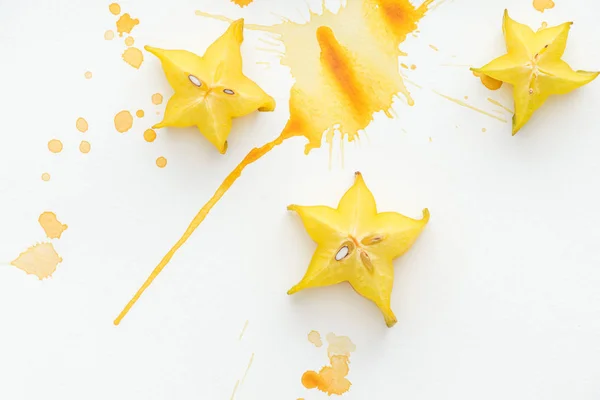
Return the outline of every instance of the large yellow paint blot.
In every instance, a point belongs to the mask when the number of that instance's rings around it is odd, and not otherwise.
[[[182,236],[163,258],[115,320],[117,325],[206,217],[212,208],[240,176],[243,170],[289,138],[303,136],[308,140],[304,153],[321,146],[323,136],[326,132],[331,139],[331,130],[339,131],[352,142],[369,124],[375,113],[382,111],[391,118],[390,109],[395,96],[402,93],[410,105],[414,104],[399,72],[398,57],[404,54],[399,49],[399,45],[405,40],[407,35],[417,29],[417,23],[425,14],[433,0],[426,0],[418,7],[413,6],[409,0],[351,0],[335,14],[324,7],[321,15],[310,11],[310,20],[305,23],[297,23],[287,20],[275,26],[267,26],[246,24],[244,28],[267,32],[283,43],[286,51],[280,62],[289,67],[295,82],[291,90],[289,105],[290,119],[279,136],[261,147],[252,149],[242,161],[226,178],[210,199],[199,211]],[[211,17],[231,22],[226,18],[196,11],[196,15]]]
[[[63,262],[62,259],[57,253],[51,243],[41,243],[28,248],[25,252],[21,253],[18,258],[11,262],[12,265],[22,270],[28,274],[32,274],[37,276],[41,280],[51,276],[55,271],[59,263]]]
[[[65,224],[62,224],[57,218],[56,214],[52,212],[45,212],[40,215],[38,222],[44,230],[48,238],[53,239],[60,239],[62,233],[69,227]]]

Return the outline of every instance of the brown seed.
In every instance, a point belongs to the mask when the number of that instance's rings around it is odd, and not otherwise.
[[[370,235],[362,239],[361,242],[362,244],[368,246],[376,244],[380,242],[384,239],[384,237],[378,234],[372,234],[374,235]]]

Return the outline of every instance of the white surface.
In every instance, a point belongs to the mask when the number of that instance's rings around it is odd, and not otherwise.
[[[157,60],[149,55],[138,72],[120,60],[123,40],[104,41],[103,34],[117,19],[108,12],[108,1],[31,0],[3,2],[0,16],[2,140],[0,147],[0,261],[8,262],[44,235],[36,220],[42,211],[54,211],[69,228],[55,245],[64,260],[52,279],[42,282],[13,267],[0,266],[0,400],[228,399],[254,351],[255,360],[235,399],[326,399],[326,394],[304,390],[299,380],[304,371],[327,364],[325,348],[315,349],[305,338],[311,329],[350,336],[358,348],[351,358],[351,390],[344,399],[597,399],[600,395],[600,291],[599,224],[600,81],[547,104],[515,138],[509,126],[435,96],[431,88],[490,110],[489,96],[511,106],[510,87],[489,93],[465,68],[440,66],[447,63],[481,65],[504,52],[500,21],[505,7],[514,18],[537,28],[544,19],[551,24],[575,20],[565,58],[576,69],[600,70],[600,3],[593,0],[556,0],[556,7],[542,15],[526,0],[448,0],[421,21],[419,38],[409,37],[402,47],[418,68],[407,75],[425,89],[410,87],[417,105],[396,104],[397,121],[378,114],[359,145],[345,144],[345,167],[341,168],[337,144],[331,171],[326,147],[303,156],[304,139],[292,139],[248,169],[117,329],[111,322],[220,182],[251,148],[276,136],[288,118],[287,101],[292,81],[288,69],[274,64],[269,70],[255,61],[275,60],[274,55],[258,51],[260,32],[246,32],[244,71],[278,100],[277,113],[257,113],[235,123],[227,155],[222,156],[194,130],[163,130],[152,145],[142,139],[143,130],[159,119],[149,97],[156,92],[171,94]],[[352,182],[354,170],[362,171],[381,208],[417,217],[424,206],[431,210],[431,221],[411,251],[397,262],[392,306],[400,322],[393,329],[386,328],[379,310],[344,285],[287,296],[285,291],[300,279],[315,248],[296,216],[285,211],[288,203],[334,205]],[[195,9],[245,18],[250,23],[274,23],[270,11],[299,21],[305,2],[259,0],[243,11],[223,0],[123,0],[122,9],[142,21],[132,32],[137,44],[189,49],[199,53],[227,27],[225,23],[195,16]],[[119,110],[140,108],[147,112],[125,136],[115,132],[111,119]],[[46,143],[56,136],[66,147],[59,155],[49,153]],[[75,130],[76,118],[86,117],[91,129],[84,135]],[[92,152],[85,156],[77,150],[82,138],[91,142]],[[161,170],[153,164],[158,155],[167,157],[169,165]],[[246,320],[251,321],[242,342],[237,339]],[[48,184],[39,178],[44,171],[53,175]],[[91,81],[82,76],[87,69],[95,74]]]

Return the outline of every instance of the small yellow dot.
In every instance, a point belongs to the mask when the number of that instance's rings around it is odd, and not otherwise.
[[[414,70],[418,67],[414,64],[413,64],[410,66],[411,70]]]
[[[104,35],[104,39],[107,40],[113,40],[115,35],[113,31],[111,30],[107,30]]]
[[[90,143],[86,141],[82,141],[80,144],[79,148],[81,152],[82,153],[86,154],[90,152],[91,148],[91,144]]]
[[[164,168],[167,164],[167,159],[163,157],[158,157],[156,161],[156,165],[160,168]]]
[[[131,46],[133,45],[135,41],[133,37],[129,36],[125,39],[125,43],[127,46]]]
[[[85,119],[80,117],[80,118],[77,119],[76,123],[76,127],[80,132],[85,133],[88,129],[88,123]]]
[[[163,97],[160,93],[156,93],[152,95],[152,100],[153,104],[158,105],[160,105],[163,101]]]
[[[153,142],[156,138],[157,137],[156,132],[152,129],[147,129],[144,133],[144,139],[148,142]]]
[[[143,110],[137,110],[136,112],[136,116],[139,118],[143,118],[145,114]]]
[[[42,180],[46,182],[48,182],[49,181],[51,177],[49,173],[43,173],[41,177]]]
[[[482,128],[482,132],[484,133],[488,130],[486,128]]]
[[[88,71],[84,73],[84,75],[86,79],[91,79],[92,77],[92,72]]]
[[[48,145],[48,149],[53,153],[59,153],[62,151],[63,147],[63,145],[61,141],[56,139],[53,139],[49,141]]]
[[[119,15],[121,11],[121,9],[120,5],[116,3],[113,3],[109,5],[109,11],[114,15]]]

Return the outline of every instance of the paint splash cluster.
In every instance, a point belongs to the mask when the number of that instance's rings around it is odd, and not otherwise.
[[[126,48],[122,54],[122,58],[126,63],[138,70],[144,61],[143,52],[138,48],[133,46],[135,42],[134,38],[131,35],[132,30],[140,23],[139,19],[130,17],[132,16],[127,13],[121,14],[121,6],[117,3],[113,3],[109,5],[110,13],[119,17],[116,23],[116,31],[121,39],[126,33],[127,35],[124,40]],[[113,40],[115,37],[115,32],[112,30],[107,30],[104,35],[105,40]]]
[[[48,278],[56,271],[58,264],[62,263],[62,259],[57,253],[51,241],[34,244],[23,252],[14,260],[10,264],[22,270],[28,274],[32,274],[36,276],[41,280]],[[40,215],[38,220],[48,239],[60,239],[63,232],[69,227],[61,223],[57,218],[56,214],[52,212],[45,212]]]

